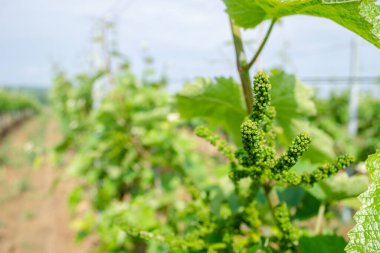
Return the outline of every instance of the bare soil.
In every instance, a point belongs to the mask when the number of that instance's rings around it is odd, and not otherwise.
[[[75,240],[75,232],[70,229],[70,217],[67,204],[67,197],[70,191],[75,185],[72,179],[66,178],[64,168],[58,168],[52,164],[51,153],[52,147],[60,140],[58,125],[50,116],[45,114],[28,120],[19,127],[9,133],[0,143],[0,253],[85,253],[90,252],[94,242],[90,240],[78,244]]]

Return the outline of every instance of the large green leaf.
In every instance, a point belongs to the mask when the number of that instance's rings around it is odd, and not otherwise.
[[[227,78],[219,77],[212,81],[208,79],[197,79],[193,82],[185,86],[183,91],[176,96],[177,102],[177,108],[183,118],[190,119],[197,118],[207,120],[209,124],[218,127],[222,127],[233,139],[235,143],[240,144],[240,125],[243,121],[246,114],[246,109],[243,100],[241,88],[232,78]]]
[[[377,150],[377,152],[369,157],[366,162],[369,176],[372,182],[367,191],[360,195],[359,198],[362,203],[361,209],[355,214],[354,218],[357,223],[349,233],[348,236],[350,240],[345,250],[351,253],[371,253],[380,252],[380,150]]]
[[[335,22],[357,34],[378,47],[380,47],[380,22],[379,18],[380,12],[380,6],[376,4],[374,0],[351,1],[347,0],[340,1],[324,0],[290,0],[286,1],[282,0],[224,0],[229,14],[239,26],[246,28],[253,28],[265,20],[300,14],[326,18]]]
[[[341,237],[334,235],[320,235],[318,236],[311,237],[307,237],[305,236],[300,238],[299,252],[302,253],[344,253],[344,248],[346,244],[346,241]]]

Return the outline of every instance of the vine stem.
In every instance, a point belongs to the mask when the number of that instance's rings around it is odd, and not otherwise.
[[[280,201],[277,193],[274,187],[273,187],[269,185],[264,185],[264,187],[266,198],[271,209],[273,211],[275,207],[277,207],[280,203]]]
[[[324,215],[326,210],[326,206],[323,202],[319,207],[317,219],[314,231],[317,235],[321,233],[322,231],[324,220]]]
[[[232,19],[230,17],[230,22],[231,30],[233,37],[236,59],[236,64],[237,68],[240,78],[243,89],[245,101],[247,109],[247,113],[248,115],[252,113],[253,103],[253,95],[249,73],[249,69],[245,69],[247,68],[243,67],[247,65],[246,58],[247,60],[246,55],[244,49],[243,43],[241,37],[240,27],[239,27],[235,24],[234,23]]]

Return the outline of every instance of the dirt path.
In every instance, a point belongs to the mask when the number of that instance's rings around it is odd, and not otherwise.
[[[59,131],[55,121],[46,115],[42,115],[31,119],[6,137],[0,144],[0,253],[85,253],[90,252],[91,242],[86,242],[79,244],[75,244],[75,233],[68,228],[70,222],[67,204],[67,196],[74,185],[72,181],[68,180],[63,177],[63,170],[51,165],[50,149],[59,139]],[[59,178],[64,178],[60,182],[54,190],[51,190]]]

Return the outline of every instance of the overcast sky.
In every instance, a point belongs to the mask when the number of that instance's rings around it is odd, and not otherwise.
[[[175,89],[179,87],[183,80],[191,79],[195,76],[236,75],[233,59],[233,50],[229,42],[231,37],[227,17],[221,0],[66,0],[0,0],[0,84],[49,85],[53,64],[58,64],[72,74],[87,69],[91,50],[91,36],[96,20],[104,16],[114,16],[118,26],[118,41],[121,51],[129,57],[136,72],[141,72],[142,47],[148,47],[151,54],[155,59],[157,68],[166,71]],[[347,76],[349,72],[351,39],[354,35],[328,20],[301,16],[284,18],[281,24],[276,26],[261,59],[265,68],[280,66],[303,77],[312,76]],[[360,76],[380,76],[380,50],[359,38],[359,54]],[[250,41],[261,36],[259,30],[244,33],[244,38]]]

